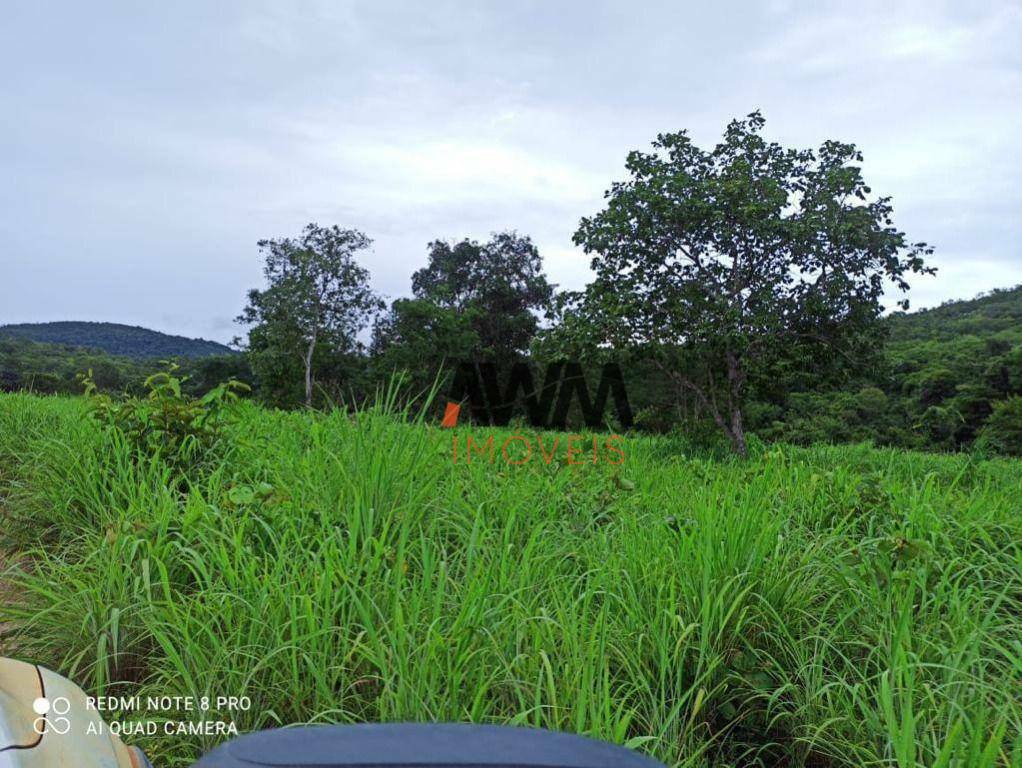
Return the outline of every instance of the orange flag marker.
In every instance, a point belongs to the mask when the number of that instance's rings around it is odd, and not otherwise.
[[[448,402],[446,406],[444,415],[441,424],[442,427],[447,428],[452,428],[456,426],[458,421],[461,405],[456,403]]]

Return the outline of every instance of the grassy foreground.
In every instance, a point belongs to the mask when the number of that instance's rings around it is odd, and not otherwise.
[[[14,626],[8,650],[69,675],[93,694],[251,696],[249,711],[194,713],[194,719],[232,719],[241,730],[305,721],[458,720],[505,722],[575,731],[627,744],[674,765],[1022,766],[1022,462],[875,450],[867,447],[770,448],[743,462],[698,457],[667,438],[629,437],[623,443],[626,463],[573,466],[535,457],[526,465],[451,462],[451,433],[372,411],[356,416],[268,412],[244,403],[222,456],[182,491],[160,459],[135,456],[123,438],[88,419],[84,400],[0,395],[0,530],[10,563],[0,593],[0,623]],[[131,736],[160,765],[183,765],[216,742],[216,736]]]

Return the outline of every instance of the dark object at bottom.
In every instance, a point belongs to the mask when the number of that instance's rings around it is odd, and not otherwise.
[[[360,724],[345,726],[317,726],[263,731],[247,735],[220,746],[194,764],[193,768],[662,768],[662,764],[622,747],[574,735],[527,728],[461,724]]]

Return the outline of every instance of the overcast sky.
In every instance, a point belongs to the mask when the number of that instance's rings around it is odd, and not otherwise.
[[[514,228],[536,240],[553,281],[569,289],[584,285],[589,261],[570,242],[579,218],[600,209],[603,191],[622,174],[627,151],[646,147],[658,132],[688,129],[700,145],[712,146],[728,119],[761,108],[769,137],[791,146],[815,146],[828,137],[856,142],[864,152],[866,180],[876,191],[893,196],[897,223],[911,238],[935,244],[939,277],[919,279],[911,300],[917,308],[1021,282],[1022,2],[593,2],[228,2],[51,2],[3,0],[0,38],[0,323],[76,319],[124,322],[192,336],[230,340],[247,289],[261,284],[257,239],[294,234],[308,221],[360,228],[376,240],[365,260],[377,290],[391,298],[408,293],[411,273],[425,262],[426,242]]]

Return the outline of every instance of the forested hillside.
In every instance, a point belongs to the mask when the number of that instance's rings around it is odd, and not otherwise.
[[[166,368],[166,359],[158,358],[142,359],[110,354],[102,350],[73,344],[58,344],[29,341],[14,335],[6,336],[0,333],[0,392],[27,391],[43,394],[80,394],[84,389],[80,378],[88,373],[99,390],[112,393],[141,393],[146,378],[155,372]],[[244,356],[236,354],[190,358],[172,358],[181,369],[178,373],[186,378],[184,389],[193,394],[201,394],[222,381],[231,378],[249,381],[251,377]]]
[[[996,289],[972,299],[948,302],[936,308],[920,310],[912,313],[899,312],[892,315],[889,320],[892,342],[912,342],[946,340],[970,336],[983,338],[999,336],[1010,339],[1016,344],[1022,341],[1022,284],[1009,289]]]
[[[887,321],[890,334],[882,364],[874,374],[851,381],[839,389],[788,393],[783,401],[763,404],[759,434],[800,443],[872,440],[877,443],[921,448],[960,449],[980,441],[1001,452],[1022,453],[1022,399],[1022,285],[1011,289],[997,290],[970,300],[950,302],[933,309],[891,315]]]
[[[33,324],[17,324],[0,326],[0,337],[7,336],[37,342],[95,349],[114,355],[137,359],[152,359],[176,357],[193,358],[234,353],[229,347],[219,343],[202,339],[194,339],[162,333],[144,328],[113,323],[65,321]]]

